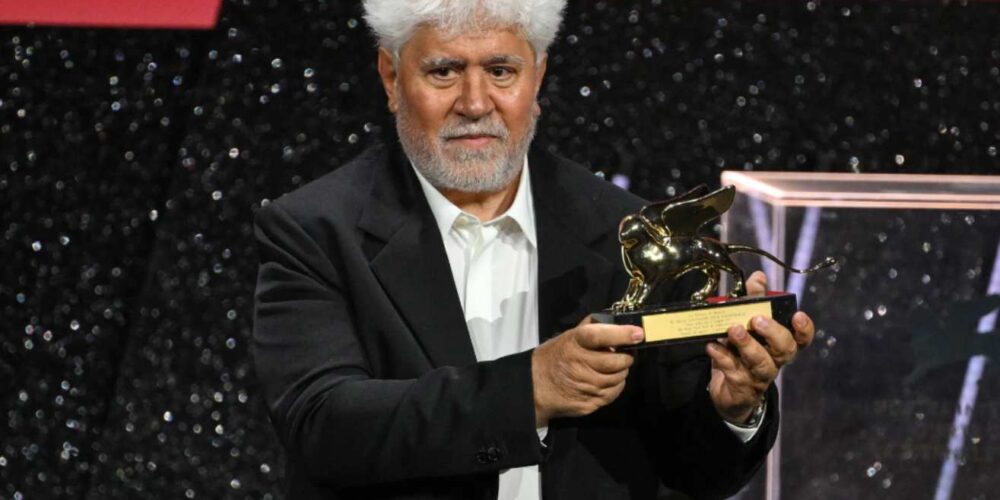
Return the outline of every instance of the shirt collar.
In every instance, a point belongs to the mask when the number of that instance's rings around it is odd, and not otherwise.
[[[533,199],[530,187],[530,170],[526,157],[520,177],[519,183],[513,202],[505,213],[492,220],[483,224],[488,224],[508,218],[515,222],[530,244],[537,249]],[[436,222],[442,235],[447,234],[453,227],[457,218],[463,214],[475,219],[475,217],[461,210],[437,190],[411,163]]]

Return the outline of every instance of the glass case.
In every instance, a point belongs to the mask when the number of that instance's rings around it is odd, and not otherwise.
[[[833,269],[806,276],[789,272],[752,254],[736,255],[744,270],[764,269],[772,288],[797,293],[800,307],[811,315],[818,327],[815,343],[781,372],[781,431],[766,468],[738,497],[747,499],[852,498],[990,498],[1000,483],[1000,374],[1000,340],[995,319],[1000,302],[1000,211],[1000,177],[931,175],[750,172],[724,172],[721,184],[737,186],[737,201],[723,219],[722,241],[761,247],[800,269],[831,255],[839,262]]]

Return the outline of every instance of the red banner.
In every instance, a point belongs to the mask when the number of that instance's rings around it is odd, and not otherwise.
[[[30,24],[64,26],[134,28],[164,28],[209,29],[215,26],[222,0],[0,0],[0,24],[26,25]]]

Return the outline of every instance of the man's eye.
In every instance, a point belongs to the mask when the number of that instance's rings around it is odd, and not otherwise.
[[[491,76],[497,79],[507,79],[513,76],[514,74],[513,70],[509,68],[505,67],[492,67],[487,70]]]
[[[433,76],[440,79],[447,79],[452,77],[455,75],[455,71],[451,68],[445,67],[440,68],[431,69],[430,74]]]

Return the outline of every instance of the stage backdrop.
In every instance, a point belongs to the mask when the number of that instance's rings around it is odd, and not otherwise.
[[[248,351],[257,260],[250,230],[254,208],[329,171],[361,151],[389,121],[374,67],[375,50],[354,2],[227,0],[216,28],[209,31],[10,27],[0,30],[0,361],[0,497],[20,499],[199,498],[281,498],[282,455],[256,389]],[[560,41],[553,47],[541,100],[543,115],[537,141],[650,198],[662,198],[700,183],[717,184],[721,169],[886,172],[993,173],[1000,164],[1000,7],[988,3],[840,2],[687,2],[648,0],[624,2],[576,2],[570,7]]]

